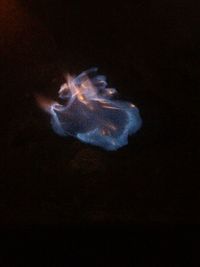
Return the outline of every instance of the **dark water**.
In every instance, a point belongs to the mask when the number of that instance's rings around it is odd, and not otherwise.
[[[155,1],[151,3],[116,5],[96,8],[92,5],[77,4],[51,1],[18,2],[14,0],[3,4],[2,19],[2,56],[3,60],[1,97],[2,109],[2,149],[4,161],[1,182],[1,212],[4,216],[2,222],[47,222],[55,221],[84,223],[107,222],[153,222],[198,221],[199,217],[195,209],[198,205],[199,198],[197,188],[198,180],[195,179],[194,154],[196,148],[198,91],[199,65],[199,38],[198,34],[199,22],[196,9],[190,5],[164,2],[160,4]],[[131,100],[139,107],[144,123],[143,127],[137,135],[129,139],[129,145],[114,154],[81,143],[73,139],[64,139],[57,136],[50,130],[49,117],[39,110],[35,103],[34,93],[43,93],[44,95],[56,97],[59,86],[63,81],[62,74],[66,71],[75,73],[97,64],[102,72],[107,74],[110,84],[118,89],[122,97]]]
[[[128,226],[138,224],[152,225],[157,224],[200,223],[199,206],[199,182],[195,155],[198,145],[197,131],[198,127],[199,84],[200,68],[199,5],[198,1],[131,1],[114,5],[108,2],[78,3],[71,1],[33,1],[1,0],[1,56],[2,60],[1,75],[1,105],[2,111],[1,130],[2,174],[0,180],[0,203],[1,225],[31,225],[35,224],[60,225],[123,225]],[[139,107],[143,121],[143,127],[137,134],[129,139],[129,145],[116,152],[108,152],[82,143],[72,138],[65,139],[54,134],[49,123],[49,117],[36,106],[34,94],[41,93],[47,96],[56,97],[58,88],[63,82],[62,74],[68,71],[75,75],[92,66],[98,66],[101,72],[107,75],[110,85],[117,88],[123,98],[131,101]]]

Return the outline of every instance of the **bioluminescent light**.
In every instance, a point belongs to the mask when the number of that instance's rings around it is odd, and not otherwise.
[[[140,128],[142,123],[138,108],[129,102],[114,99],[115,89],[107,87],[106,77],[97,74],[97,68],[92,68],[75,77],[68,75],[65,83],[61,87],[58,93],[60,98],[66,103],[63,104],[39,98],[40,105],[51,115],[51,121],[54,131],[61,136],[73,136],[86,143],[101,147],[107,150],[116,150],[128,143],[128,136],[136,132]]]

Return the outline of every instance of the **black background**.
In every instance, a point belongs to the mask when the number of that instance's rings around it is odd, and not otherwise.
[[[135,237],[133,247],[137,247],[137,243],[140,239],[140,233],[148,236],[145,240],[153,239],[154,231],[167,227],[171,229],[178,225],[199,223],[199,180],[197,174],[196,155],[198,144],[198,98],[200,66],[200,39],[199,35],[200,23],[199,11],[200,7],[199,1],[157,1],[123,1],[112,3],[108,1],[88,2],[41,0],[29,1],[1,0],[1,22],[0,26],[1,46],[1,106],[2,110],[1,129],[2,174],[0,180],[0,224],[5,231],[27,233],[31,227],[44,227],[44,239],[50,231],[55,239],[57,229],[61,228],[59,236],[68,228],[81,227],[89,229],[97,227],[103,233],[114,233],[116,227],[129,229]],[[143,121],[143,125],[140,131],[129,139],[129,145],[116,152],[108,152],[79,142],[71,138],[61,138],[52,132],[48,115],[43,113],[36,105],[34,95],[38,93],[55,98],[59,87],[63,81],[63,74],[68,73],[76,74],[93,66],[97,66],[102,74],[106,75],[111,86],[117,88],[122,98],[130,100],[139,107]],[[110,255],[110,263],[103,261],[96,266],[129,266],[128,261],[120,265],[120,260],[113,263],[114,255]],[[156,241],[168,238],[167,247],[172,246],[169,240],[173,235],[173,230],[169,230],[170,234],[155,238]],[[130,258],[140,266],[151,266],[151,261],[144,262],[134,258]],[[147,251],[143,246],[139,242],[139,247]],[[89,248],[86,255],[91,253]],[[117,253],[121,250],[115,248]],[[152,260],[156,259],[155,253]],[[147,246],[151,247],[151,241]]]

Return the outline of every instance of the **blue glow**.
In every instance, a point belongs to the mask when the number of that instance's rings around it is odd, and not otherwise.
[[[101,75],[96,75],[97,69],[93,68],[81,73],[78,77],[74,78],[68,75],[66,83],[62,85],[59,91],[59,97],[65,101],[65,104],[59,104],[58,102],[48,103],[43,100],[42,106],[50,113],[52,118],[51,121],[54,131],[58,134],[64,136],[73,136],[86,143],[101,147],[107,150],[116,150],[124,145],[128,144],[128,136],[136,132],[141,127],[142,121],[137,107],[128,102],[114,99],[115,89],[107,87],[106,77]]]

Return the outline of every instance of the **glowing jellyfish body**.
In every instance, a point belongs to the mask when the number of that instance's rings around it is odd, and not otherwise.
[[[128,136],[136,132],[141,126],[141,118],[138,109],[132,104],[128,102],[113,99],[113,96],[116,92],[116,90],[111,88],[107,88],[106,76],[96,75],[97,69],[93,68],[81,73],[76,79],[69,76],[66,83],[62,85],[59,91],[59,97],[66,101],[66,104],[60,104],[56,102],[48,104],[45,104],[45,109],[52,115],[52,127],[57,134],[64,136],[73,136],[86,143],[101,147],[107,150],[116,150],[128,143]]]

